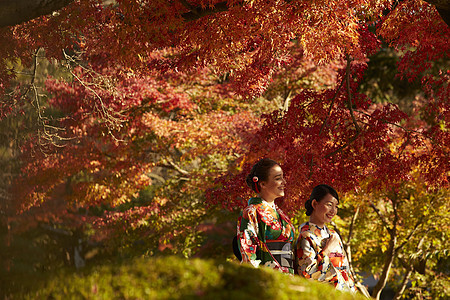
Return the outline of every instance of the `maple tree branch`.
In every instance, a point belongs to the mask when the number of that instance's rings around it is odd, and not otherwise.
[[[188,175],[191,174],[187,171],[183,169],[177,165],[172,161],[169,161],[169,164],[175,169],[179,172],[184,175]]]
[[[370,207],[375,211],[379,218],[382,222],[385,227],[390,234],[391,236],[393,233],[393,229],[389,227],[389,225],[387,221],[386,221],[384,217],[376,206],[371,202],[369,202]]]
[[[288,110],[290,102],[293,89],[287,89],[286,91],[285,89],[284,96],[284,103],[282,108],[285,113]]]
[[[393,196],[389,198],[393,204],[394,216],[392,228],[394,235],[396,234],[396,229],[398,222],[399,218],[398,209],[399,208],[398,195],[394,192],[393,191]],[[393,250],[395,251],[395,247]]]
[[[414,133],[419,135],[425,138],[431,140],[429,141],[435,142],[435,138],[434,140],[433,136],[427,135],[423,132],[417,131],[418,130],[409,129],[405,128],[405,127],[395,123],[384,120],[386,119],[381,118],[380,121],[386,124],[392,125],[403,130],[404,131],[409,134],[410,133]],[[373,116],[365,112],[357,110],[354,110],[354,111],[369,117],[370,119]],[[370,124],[366,123],[367,122],[359,121],[366,125],[370,126]]]
[[[401,298],[401,296],[404,292],[409,281],[411,275],[413,271],[413,267],[412,263],[408,264],[407,265],[408,266],[403,266],[406,268],[406,272],[401,283],[400,288],[396,293],[393,299],[394,300],[402,299]],[[402,264],[404,263],[406,264],[406,262],[402,262]],[[398,258],[399,260],[401,259],[399,258]]]
[[[358,124],[353,111],[352,102],[352,96],[350,86],[350,67],[351,59],[347,53],[346,77],[346,86],[348,97],[348,103],[349,109],[353,124],[354,124],[356,132],[346,143],[324,157],[326,158],[330,157],[341,151],[347,147],[356,140],[361,133],[361,129]],[[342,84],[344,80],[342,80],[341,84]]]
[[[411,132],[419,134],[424,135],[423,132],[420,132],[416,130],[408,129],[400,125],[386,120],[382,118],[380,121],[386,124],[389,124],[397,127],[402,129],[407,132]],[[372,116],[371,114],[358,110],[355,109],[354,111],[356,112],[364,115],[371,118]],[[366,122],[365,124],[367,124]]]
[[[433,5],[444,22],[449,26],[450,26],[450,0],[424,0],[422,1],[429,3],[427,4]],[[399,5],[400,3],[406,1],[404,0],[395,0],[390,9],[385,9],[384,15],[386,15],[390,13],[396,9]]]
[[[350,243],[353,233],[353,231],[354,225],[359,214],[360,206],[358,206],[355,213],[353,214],[349,227],[349,231],[346,240],[343,239],[341,233],[337,227],[337,225],[332,221],[331,223],[333,226],[335,230],[339,235],[341,238],[344,248],[347,253],[348,259],[351,265],[351,250]]]
[[[360,207],[358,204],[358,206],[355,213],[353,214],[349,228],[349,230],[347,240],[344,245],[346,253],[347,253],[347,258],[349,263],[350,269],[351,274],[352,274],[355,281],[355,284],[365,296],[369,298],[371,294],[368,294],[368,292],[359,280],[357,280],[357,275],[353,267],[352,258],[352,253],[351,246],[350,242],[353,235],[354,224],[356,223],[356,220],[359,214]]]
[[[359,135],[359,133],[357,133],[346,142],[348,143],[346,143],[330,153],[326,155],[325,154],[325,158],[328,158],[336,154],[341,151],[347,147],[356,140]]]
[[[390,122],[386,121],[383,119],[381,119],[382,122],[388,124],[396,126],[402,129],[406,132],[406,140],[403,145],[408,145],[410,140],[410,133],[414,133],[420,135],[426,139],[428,139],[432,142],[435,142],[435,139],[431,136],[425,134],[425,133],[414,130],[407,129],[400,125]],[[361,121],[364,124],[368,126],[369,129],[371,125],[368,123]],[[425,148],[427,148],[430,152],[429,145],[425,144]],[[400,156],[403,152],[403,150],[402,150],[399,155]],[[371,115],[367,114],[366,113],[367,116],[372,117]]]

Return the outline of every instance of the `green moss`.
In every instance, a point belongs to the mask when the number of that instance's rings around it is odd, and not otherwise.
[[[275,299],[279,300],[288,299],[331,299],[335,300],[346,299],[365,299],[365,298],[337,291],[331,286],[280,273],[266,268],[256,269],[248,265],[241,265],[237,263],[213,260],[191,259],[185,259],[177,257],[158,257],[160,258],[136,259],[118,264],[98,266],[78,273],[61,272],[57,274],[42,287],[24,295],[13,295],[13,298],[28,299],[212,299],[216,300],[225,299]]]

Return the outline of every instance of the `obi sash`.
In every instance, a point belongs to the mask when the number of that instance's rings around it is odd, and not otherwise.
[[[268,249],[269,249],[271,254],[282,267],[294,268],[293,267],[293,255],[292,246],[290,242],[278,240],[266,240],[266,245]]]

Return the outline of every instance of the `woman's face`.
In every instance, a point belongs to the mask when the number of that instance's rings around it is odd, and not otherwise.
[[[319,201],[313,200],[312,204],[314,209],[311,215],[311,221],[322,228],[325,223],[331,222],[332,218],[337,214],[339,201],[330,194],[327,194],[323,199]]]
[[[283,171],[279,165],[275,165],[269,170],[268,179],[265,181],[261,181],[260,185],[261,189],[260,194],[265,200],[270,202],[280,197],[284,197],[284,190],[286,182],[283,176]]]

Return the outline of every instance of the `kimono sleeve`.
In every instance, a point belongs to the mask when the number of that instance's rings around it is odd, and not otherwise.
[[[321,281],[327,280],[329,274],[330,268],[334,273],[334,271],[330,263],[329,257],[322,252],[315,244],[311,237],[304,233],[300,235],[296,244],[295,256],[297,267],[297,272],[306,278],[310,278]]]
[[[242,256],[242,262],[247,262],[251,263],[254,267],[258,267],[262,260],[258,260],[256,253],[259,242],[257,234],[258,230],[258,225],[256,215],[256,210],[251,207],[247,207],[243,212],[239,218],[237,228],[238,244],[240,252]]]

